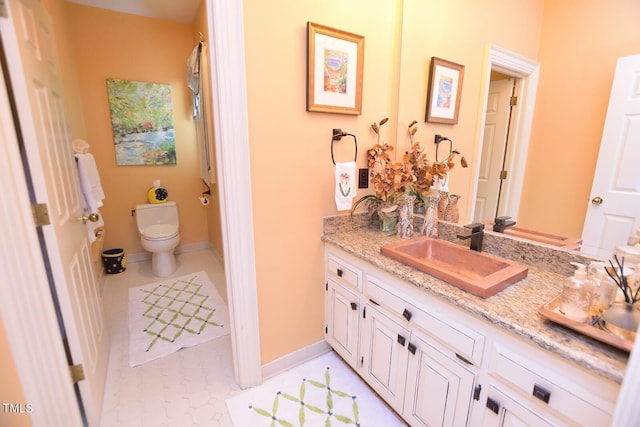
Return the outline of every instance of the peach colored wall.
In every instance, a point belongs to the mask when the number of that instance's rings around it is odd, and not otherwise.
[[[537,52],[542,10],[540,0],[518,1],[494,0],[481,5],[471,0],[449,2],[412,0],[403,2],[406,9],[401,53],[399,35],[403,1],[380,0],[304,2],[246,0],[244,8],[252,188],[253,193],[257,277],[262,359],[265,363],[324,338],[323,306],[324,291],[321,217],[336,214],[330,146],[331,128],[339,128],[357,135],[359,144],[358,167],[365,167],[365,150],[375,142],[369,124],[384,117],[399,117],[398,136],[401,144],[405,144],[405,126],[413,119],[423,121],[428,63],[431,56],[437,56],[467,65],[459,124],[454,126],[422,124],[418,138],[432,142],[434,133],[442,133],[452,138],[469,157],[473,150],[479,100],[481,64],[486,43],[490,41],[534,57]],[[306,92],[306,21],[311,21],[365,36],[365,54],[362,115],[354,116],[307,112],[305,108]],[[353,154],[352,139],[346,138],[336,144],[336,161],[349,160]],[[455,189],[468,190],[470,177],[466,169],[455,176]],[[392,135],[395,124],[391,123],[385,137]],[[398,69],[400,58],[402,65],[400,83]],[[522,28],[526,33],[512,34]]]
[[[214,175],[211,187],[210,205],[206,210],[209,241],[212,249],[220,258],[223,258],[223,248],[220,209],[219,189],[215,175],[216,156],[215,149],[213,118],[213,112],[211,112],[211,126],[209,134],[211,138],[210,145],[211,163]],[[202,33],[205,40],[208,40],[209,31],[207,23],[206,6],[206,2],[202,0],[193,24],[194,44],[199,41],[198,33]],[[209,105],[213,106],[211,99],[211,94],[209,90]],[[205,52],[210,53],[209,45]],[[211,72],[212,67],[208,66]],[[209,60],[209,54],[206,59]]]
[[[389,84],[392,75],[394,46],[388,35],[393,33],[395,21],[394,1],[379,0],[303,2],[278,0],[268,2],[250,0],[244,2],[244,18],[252,188],[261,348],[263,364],[323,339],[323,308],[324,288],[321,233],[322,216],[337,213],[333,195],[333,166],[330,153],[330,131],[336,127],[357,135],[362,154],[370,141],[369,126],[371,121],[389,114],[391,102]],[[353,116],[306,112],[306,26],[307,20],[365,36],[364,78],[362,116]],[[353,142],[346,138],[336,145],[336,161],[353,160]]]
[[[640,3],[636,0],[621,0],[614,2],[585,2],[577,0],[546,0],[538,60],[541,65],[539,87],[519,220],[521,225],[571,236],[581,236],[592,184],[617,58],[640,53]]]
[[[0,378],[0,403],[9,403],[13,405],[19,404],[24,405],[28,403],[25,399],[16,368],[13,356],[10,351],[6,336],[2,317],[0,317],[0,372],[2,373]],[[18,413],[10,413],[4,410],[0,406],[0,426],[27,427],[32,425],[31,420],[28,414]]]
[[[67,3],[66,7],[72,40],[87,132],[86,138],[96,159],[106,197],[102,211],[106,225],[105,248],[120,247],[130,254],[143,252],[136,232],[135,219],[130,213],[137,203],[147,203],[146,194],[154,179],[159,179],[168,190],[170,199],[177,202],[181,221],[181,246],[208,241],[206,211],[197,198],[203,191],[199,171],[195,133],[191,116],[191,100],[186,83],[186,61],[194,46],[194,34],[191,26]],[[116,166],[106,85],[106,78],[114,78],[167,84],[171,85],[176,140],[177,166]]]

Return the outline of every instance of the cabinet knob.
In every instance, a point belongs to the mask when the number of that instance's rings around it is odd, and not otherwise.
[[[342,277],[343,275],[344,274],[342,269],[337,269],[337,273],[338,277]]]
[[[417,348],[413,343],[409,343],[407,347],[408,350],[414,355],[415,355]]]
[[[500,404],[496,401],[490,398],[487,398],[486,407],[496,414],[499,414],[500,406]]]
[[[353,302],[351,302],[350,305],[352,310],[357,310],[357,303]]]
[[[550,399],[551,393],[547,390],[540,386],[536,384],[534,384],[533,393],[532,391],[533,396],[542,401],[548,404]]]
[[[408,321],[410,321],[411,317],[412,317],[412,313],[406,309],[405,308],[402,314],[404,318]]]
[[[403,346],[404,347],[406,340],[407,339],[403,336],[399,334],[398,334],[397,338],[397,342]]]

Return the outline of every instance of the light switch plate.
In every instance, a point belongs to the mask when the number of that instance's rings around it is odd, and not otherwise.
[[[367,188],[368,188],[369,180],[369,172],[368,168],[362,168],[358,170],[358,188],[362,189]]]

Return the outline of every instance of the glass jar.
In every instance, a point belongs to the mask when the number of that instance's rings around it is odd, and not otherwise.
[[[593,287],[592,282],[588,279],[585,266],[577,263],[573,263],[578,269],[573,276],[566,279],[562,291],[558,308],[560,312],[568,318],[577,322],[586,322],[589,318],[590,311],[593,298]]]

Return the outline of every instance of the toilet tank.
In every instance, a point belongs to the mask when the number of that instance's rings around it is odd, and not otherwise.
[[[169,224],[179,228],[179,220],[176,202],[168,202],[160,204],[140,204],[136,206],[136,219],[138,231],[140,234],[145,228],[155,224]]]

